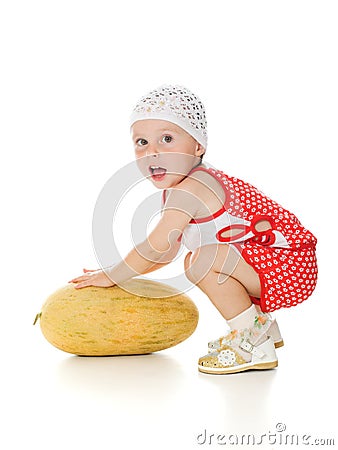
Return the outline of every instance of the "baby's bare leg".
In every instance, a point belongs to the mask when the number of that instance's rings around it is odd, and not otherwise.
[[[199,248],[193,254],[189,253],[185,260],[185,265],[186,275],[190,281],[197,285],[210,299],[215,306],[226,320],[230,320],[251,306],[251,301],[249,295],[260,297],[261,290],[259,277],[255,270],[240,257],[235,250],[225,244],[220,245],[210,245]]]

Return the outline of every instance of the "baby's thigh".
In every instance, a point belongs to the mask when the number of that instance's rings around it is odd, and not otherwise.
[[[223,244],[210,244],[212,245],[207,245],[197,248],[192,254],[190,261],[191,266],[193,266],[195,271],[207,273],[211,270],[231,274],[242,259],[237,251],[233,249],[231,245]]]
[[[252,296],[260,297],[261,292],[261,288],[259,276],[252,266],[249,265],[231,245],[223,244],[219,245],[215,244],[213,245],[209,245],[198,248],[192,255],[190,262],[192,269],[201,276],[206,276],[210,271],[220,274],[219,281],[221,283],[226,281],[227,277],[231,276],[240,282]]]

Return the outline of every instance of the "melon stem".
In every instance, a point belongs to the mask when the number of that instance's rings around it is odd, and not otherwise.
[[[37,314],[36,314],[33,324],[34,325],[35,325],[40,317],[41,317],[42,313],[41,312]]]

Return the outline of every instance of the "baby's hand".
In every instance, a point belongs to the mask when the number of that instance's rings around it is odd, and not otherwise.
[[[76,284],[75,288],[78,289],[89,286],[108,287],[114,286],[115,284],[104,272],[103,270],[93,270],[83,269],[84,275],[75,278],[69,281],[69,283],[74,283]]]

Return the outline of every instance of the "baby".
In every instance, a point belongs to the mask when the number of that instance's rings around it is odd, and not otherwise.
[[[198,97],[182,86],[164,85],[141,98],[131,115],[131,130],[137,164],[143,175],[151,180],[157,188],[163,190],[163,206],[161,218],[146,240],[132,249],[123,261],[108,270],[84,270],[85,274],[71,280],[77,289],[89,286],[107,287],[117,285],[131,278],[160,268],[174,260],[182,244],[189,250],[184,263],[186,277],[204,292],[225,319],[230,329],[227,335],[209,343],[209,353],[199,359],[198,367],[201,372],[216,374],[234,373],[252,369],[270,369],[278,365],[275,349],[283,345],[278,326],[268,313],[281,308],[297,305],[309,297],[315,288],[317,277],[317,268],[315,251],[316,239],[313,234],[303,227],[295,215],[289,212],[251,185],[236,178],[231,177],[202,161],[207,147],[207,124],[204,106]]]

